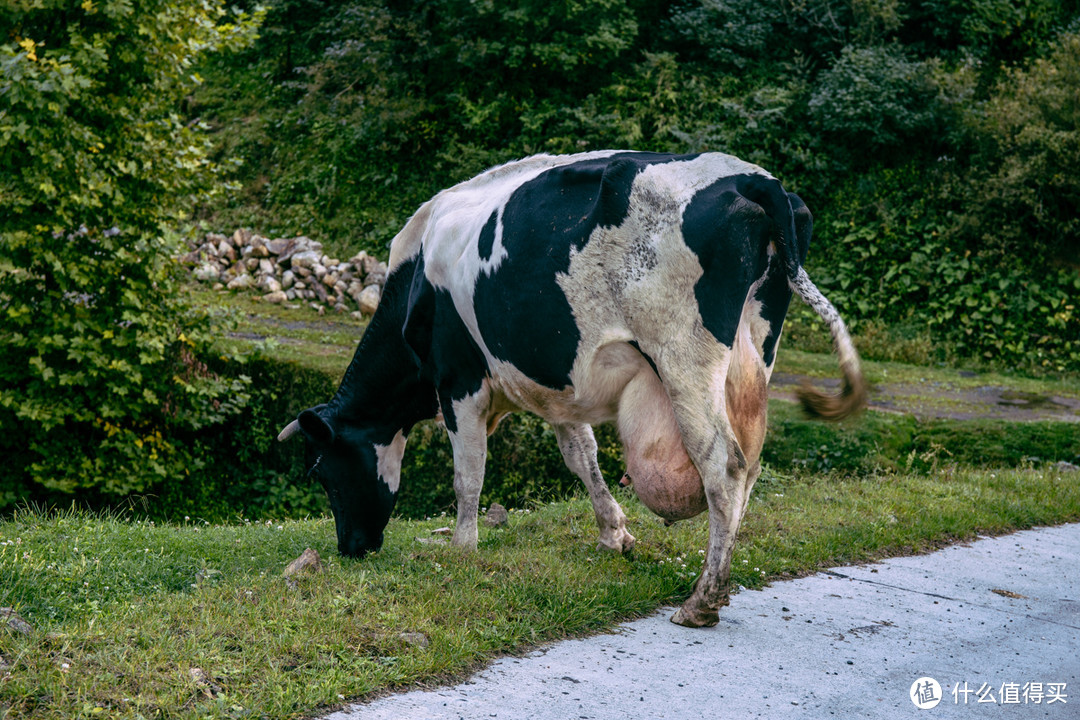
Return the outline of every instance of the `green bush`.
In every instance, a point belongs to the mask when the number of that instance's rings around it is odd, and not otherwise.
[[[896,46],[866,47],[847,46],[830,70],[823,73],[808,104],[820,127],[832,138],[837,153],[857,165],[865,165],[867,158],[889,153],[911,156],[913,145],[925,147],[927,140],[937,134],[938,112],[935,106],[937,92],[923,63],[908,59],[902,49]]]
[[[1037,371],[1060,372],[1080,367],[1080,316],[1076,312],[1080,289],[1080,273],[1040,256],[1037,246],[1002,253],[957,224],[977,222],[979,207],[958,208],[956,198],[966,186],[959,169],[947,162],[929,166],[917,164],[865,173],[835,193],[831,222],[817,223],[809,261],[812,275],[858,333],[888,325],[894,335],[915,338],[914,351],[922,348],[925,359],[976,358],[988,364]],[[927,339],[937,346],[937,350],[926,350]]]
[[[249,41],[253,28],[250,17],[227,17],[220,3],[179,0],[167,2],[6,3],[0,11],[0,25],[9,29],[0,51],[0,260],[0,447],[20,462],[8,484],[65,494],[80,489],[115,497],[143,490],[162,479],[182,476],[198,461],[175,439],[181,433],[221,423],[245,404],[246,378],[209,373],[203,359],[220,327],[213,318],[192,308],[176,288],[174,256],[182,244],[165,230],[212,181],[214,168],[205,161],[207,142],[175,114],[176,102],[198,82],[189,69],[200,54]]]
[[[770,422],[761,460],[776,472],[808,471],[814,473],[827,471],[858,474],[899,471],[923,472],[949,465],[990,468],[1020,467],[1024,465],[1063,461],[1076,463],[1080,458],[1080,438],[1074,423],[1049,421],[1031,422],[1006,422],[998,420],[920,420],[912,416],[868,412],[856,419],[838,424],[829,424],[804,418],[796,405],[774,402],[770,405]]]
[[[282,427],[296,417],[300,411],[330,397],[336,388],[336,382],[324,373],[257,354],[243,364],[242,371],[251,381],[251,398],[244,410],[223,426],[185,434],[180,439],[201,462],[183,480],[169,479],[150,488],[137,507],[152,517],[172,519],[185,515],[219,521],[239,518],[270,518],[314,516],[328,513],[329,506],[321,485],[305,476],[304,443],[298,440],[279,444],[276,438]],[[222,362],[214,370],[230,373],[230,366]]]

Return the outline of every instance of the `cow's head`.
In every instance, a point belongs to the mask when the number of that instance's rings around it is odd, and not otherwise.
[[[283,441],[300,431],[306,439],[306,464],[308,476],[316,476],[327,493],[336,524],[339,551],[345,555],[358,558],[382,547],[384,530],[394,507],[405,441],[403,433],[364,426],[335,414],[325,404],[304,411],[279,433],[278,440]]]

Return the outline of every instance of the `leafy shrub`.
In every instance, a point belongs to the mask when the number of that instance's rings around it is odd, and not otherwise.
[[[676,9],[671,15],[670,24],[675,34],[690,45],[683,52],[690,55],[698,54],[712,63],[741,70],[760,60],[774,37],[784,14],[780,4],[755,0],[703,0]]]
[[[331,396],[337,383],[324,373],[258,354],[238,368],[219,360],[214,370],[225,373],[241,370],[250,380],[251,398],[244,410],[222,426],[185,434],[181,439],[202,462],[185,478],[169,478],[150,487],[138,507],[152,517],[172,519],[185,515],[196,516],[209,520],[227,520],[239,517],[260,518],[302,517],[329,513],[329,505],[321,485],[305,476],[304,443],[298,440],[280,443],[275,440],[282,427],[296,417],[300,411]]]
[[[770,422],[761,460],[775,471],[837,472],[861,474],[898,471],[927,472],[944,465],[959,465],[973,467],[1019,467],[1033,463],[1065,461],[1075,462],[1080,453],[1080,440],[1073,423],[1048,421],[1032,422],[1005,422],[998,420],[922,420],[906,415],[867,413],[856,420],[838,424],[828,424],[805,419],[794,405],[775,402],[770,404]]]
[[[966,184],[965,200],[970,204],[962,218],[961,230],[990,252],[1012,256],[1023,255],[1027,265],[1057,260],[1080,265],[1080,218],[1075,210],[1080,206],[1080,32],[1063,35],[1052,47],[1047,57],[1037,59],[1027,67],[1009,70],[985,104],[970,109],[967,116],[978,148],[971,180]]]
[[[1001,366],[1060,371],[1080,367],[1080,320],[1076,313],[1080,276],[1075,271],[1035,260],[1033,252],[1008,254],[995,251],[956,224],[975,221],[953,209],[958,182],[955,169],[946,163],[939,166],[911,165],[896,169],[880,169],[848,184],[834,199],[832,222],[816,224],[814,244],[809,258],[812,274],[858,333],[864,323],[889,325],[897,336],[907,335],[933,359],[972,357]],[[935,352],[925,348],[927,338],[939,347]],[[926,192],[927,187],[940,188],[940,197]]]
[[[205,189],[213,177],[204,141],[174,113],[175,103],[197,82],[188,69],[199,54],[248,41],[253,23],[242,15],[226,23],[220,3],[184,0],[166,3],[86,3],[74,9],[58,3],[8,3],[0,11],[0,24],[10,29],[0,49],[0,203],[4,208],[0,225],[0,434],[5,457],[15,453],[24,476],[12,482],[62,494],[86,488],[115,498],[186,473],[199,462],[176,441],[177,434],[217,424],[236,412],[246,400],[244,376],[223,377],[208,371],[202,359],[218,327],[212,318],[191,308],[176,289],[174,273],[178,239],[164,231],[181,213],[177,208]]]
[[[844,48],[837,62],[822,75],[808,104],[822,129],[833,137],[838,148],[849,148],[848,157],[855,160],[865,157],[865,153],[880,153],[887,150],[911,154],[909,144],[923,145],[936,131],[937,116],[935,109],[936,91],[923,64],[908,59],[898,47],[848,47]]]

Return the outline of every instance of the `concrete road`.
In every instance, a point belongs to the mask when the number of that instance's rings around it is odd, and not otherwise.
[[[425,691],[411,691],[330,714],[329,720],[511,719],[538,720],[692,718],[1048,718],[1080,718],[1080,524],[1028,531],[948,548],[927,556],[898,558],[867,566],[845,567],[735,595],[716,628],[692,631],[669,623],[670,608],[648,618],[619,626],[613,634],[557,643],[522,658],[503,658],[461,685]]]

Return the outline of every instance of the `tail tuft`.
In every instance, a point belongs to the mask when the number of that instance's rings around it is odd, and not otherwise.
[[[823,393],[805,380],[796,392],[804,410],[809,417],[831,421],[839,421],[861,412],[866,406],[868,399],[867,386],[860,373],[852,379],[845,373],[843,388],[839,395]]]

